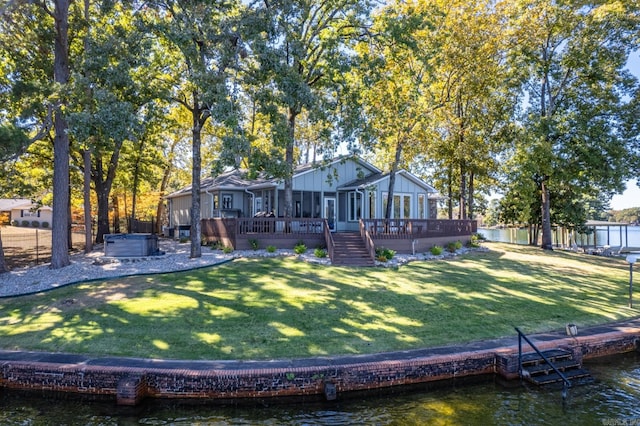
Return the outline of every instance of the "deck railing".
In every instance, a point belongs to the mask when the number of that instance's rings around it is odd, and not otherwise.
[[[368,232],[373,239],[408,239],[442,237],[452,237],[467,236],[477,232],[477,222],[470,220],[448,220],[426,219],[361,219],[361,235],[364,231]]]
[[[270,234],[275,235],[279,234],[286,235],[296,234],[300,235],[311,234],[323,234],[326,226],[326,219],[318,218],[236,218],[236,235],[259,234]]]

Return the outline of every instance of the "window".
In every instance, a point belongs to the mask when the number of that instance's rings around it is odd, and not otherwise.
[[[399,193],[393,195],[392,211],[391,215],[391,219],[407,219],[411,218],[411,199],[412,195],[405,193]],[[388,193],[383,193],[383,212],[386,211],[386,206],[388,197]]]
[[[222,194],[222,209],[232,209],[233,207],[233,195],[231,194]]]
[[[348,221],[358,221],[361,217],[361,194],[356,192],[349,192],[348,195]]]
[[[21,217],[39,217],[39,211],[23,210],[21,212]]]
[[[373,219],[376,217],[376,193],[371,191],[369,192],[368,193],[368,218]]]
[[[426,195],[423,193],[419,193],[418,196],[418,218],[421,219],[426,219]]]

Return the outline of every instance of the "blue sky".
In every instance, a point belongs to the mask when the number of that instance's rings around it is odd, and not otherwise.
[[[626,183],[627,189],[621,194],[615,195],[612,199],[610,205],[611,209],[615,210],[619,210],[636,207],[640,207],[640,189],[637,184],[637,180],[631,180]],[[634,75],[640,79],[640,51],[636,51],[630,55],[630,56],[627,66]]]

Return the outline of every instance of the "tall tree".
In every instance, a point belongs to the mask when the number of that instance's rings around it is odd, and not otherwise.
[[[220,2],[203,0],[197,1],[166,0],[147,3],[155,9],[155,16],[149,16],[148,26],[161,37],[168,50],[176,48],[176,61],[173,100],[188,110],[191,115],[192,149],[192,185],[191,230],[190,237],[191,243],[190,256],[194,258],[201,257],[201,211],[200,202],[202,163],[201,148],[203,127],[211,119],[221,122],[234,121],[230,101],[228,81],[229,73],[242,49],[242,41],[238,31],[237,23],[240,6],[236,1]]]
[[[291,218],[293,205],[292,176],[298,159],[295,151],[297,121],[304,110],[311,122],[320,122],[338,111],[344,81],[343,76],[350,65],[352,52],[350,46],[362,32],[366,25],[370,6],[368,1],[356,0],[330,0],[319,2],[308,0],[277,0],[260,2],[254,10],[260,32],[253,40],[251,46],[256,66],[249,74],[253,86],[258,89],[256,95],[260,105],[260,111],[270,120],[272,143],[283,151],[284,157],[271,163],[280,165],[278,170],[271,170],[284,179],[284,215]],[[326,135],[335,135],[338,130],[336,125],[331,132],[322,132]],[[334,122],[338,123],[340,119],[336,118]]]
[[[451,83],[456,77],[455,73],[446,76],[440,85],[436,85],[436,76],[434,64],[439,48],[434,34],[442,15],[436,7],[426,2],[401,2],[397,1],[376,13],[371,39],[359,44],[360,66],[356,72],[363,110],[363,122],[365,129],[362,134],[362,141],[366,147],[376,149],[390,174],[385,214],[388,220],[391,216],[396,173],[399,168],[411,163],[424,147],[423,141],[433,112],[448,102]]]
[[[520,65],[529,72],[526,87],[529,103],[524,121],[530,143],[522,148],[528,155],[526,160],[533,172],[530,176],[537,186],[540,196],[542,231],[542,249],[552,249],[551,219],[553,192],[565,187],[571,187],[574,194],[610,194],[620,188],[629,171],[628,160],[631,156],[620,131],[626,118],[623,113],[627,97],[638,82],[625,68],[629,54],[637,44],[636,36],[638,31],[637,10],[632,10],[629,2],[560,2],[544,0],[525,0],[518,2],[514,24],[519,49],[515,53]]]

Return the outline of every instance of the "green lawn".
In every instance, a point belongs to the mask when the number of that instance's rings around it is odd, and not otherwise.
[[[36,295],[0,300],[0,348],[181,359],[256,359],[302,357],[336,354],[357,354],[435,346],[512,335],[514,325],[529,333],[563,328],[570,321],[582,327],[637,316],[639,311],[628,308],[628,267],[624,260],[561,252],[546,253],[535,248],[492,243],[489,252],[475,252],[453,260],[414,262],[396,269],[331,267],[306,263],[293,258],[241,259],[221,266],[181,273],[134,277],[80,284]]]

